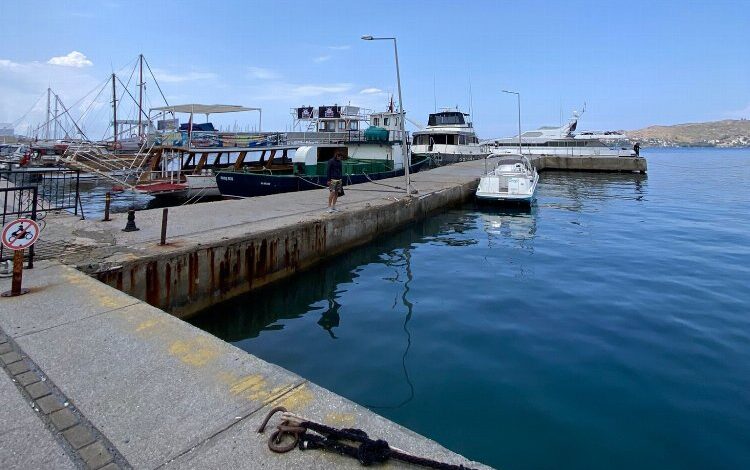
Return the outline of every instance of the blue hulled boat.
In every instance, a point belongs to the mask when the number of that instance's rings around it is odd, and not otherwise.
[[[251,165],[238,170],[232,169],[221,170],[215,175],[218,188],[222,196],[249,197],[324,188],[327,183],[326,170],[328,161],[338,154],[342,155],[343,185],[357,184],[404,175],[404,153],[400,117],[391,104],[386,112],[372,113],[355,106],[331,106],[294,108],[292,112],[295,119],[295,127],[306,123],[306,130],[286,133],[286,143],[299,142],[289,165]],[[427,158],[420,158],[410,164],[410,172],[417,172],[426,168],[431,160]],[[365,122],[370,126],[365,130],[360,130],[360,122]]]

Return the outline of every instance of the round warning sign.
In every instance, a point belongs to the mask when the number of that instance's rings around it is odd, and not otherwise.
[[[33,220],[26,218],[20,218],[5,225],[2,231],[2,244],[6,247],[12,250],[22,250],[29,247],[35,243],[38,239],[40,230],[38,224]]]

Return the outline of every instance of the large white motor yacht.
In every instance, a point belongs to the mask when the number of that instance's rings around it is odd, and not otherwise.
[[[413,133],[412,146],[412,155],[428,157],[436,164],[447,164],[484,158],[489,152],[481,145],[474,131],[472,122],[466,119],[469,115],[456,109],[445,109],[439,112],[430,114],[427,127]]]
[[[567,124],[559,127],[542,127],[533,131],[528,131],[521,134],[520,150],[524,155],[537,156],[594,156],[637,157],[636,153],[624,134],[614,131],[599,131],[575,132],[578,124],[578,120],[583,112],[575,112]],[[492,155],[519,154],[519,140],[516,136],[507,138],[484,141]]]
[[[481,178],[476,193],[476,197],[481,200],[530,203],[534,197],[539,175],[526,156],[516,155],[502,156],[495,164],[495,167]]]

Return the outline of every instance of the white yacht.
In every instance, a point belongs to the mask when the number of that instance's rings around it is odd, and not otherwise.
[[[528,131],[521,134],[521,151],[524,155],[537,156],[579,156],[583,157],[594,156],[633,157],[637,156],[626,135],[616,131],[598,131],[576,132],[578,120],[585,110],[580,112],[574,112],[572,117],[567,124],[559,127],[542,127],[533,131]],[[519,140],[516,136],[507,138],[492,140],[483,142],[493,155],[519,154]]]
[[[496,163],[495,168],[488,172],[481,178],[475,194],[478,199],[491,201],[531,203],[534,197],[539,175],[526,156],[518,155],[507,155],[500,158]]]
[[[412,146],[411,150],[414,157],[430,157],[435,164],[447,164],[484,158],[489,153],[480,143],[474,131],[472,122],[466,119],[469,115],[461,112],[457,109],[445,109],[440,112],[430,114],[427,127],[413,133]]]

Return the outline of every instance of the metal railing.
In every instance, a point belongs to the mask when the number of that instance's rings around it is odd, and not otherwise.
[[[372,141],[367,138],[364,130],[351,131],[321,132],[288,132],[285,134],[287,143],[299,142],[300,143],[326,143],[330,144],[341,143],[350,143],[373,142],[377,143],[378,141]],[[401,132],[390,130],[388,136],[388,142],[401,142]],[[408,131],[407,133],[407,141],[409,138]]]
[[[80,200],[80,170],[61,168],[27,168],[21,169],[0,170],[0,186],[10,189],[14,187],[35,187],[37,191],[35,210],[51,211],[68,210],[79,216]]]

